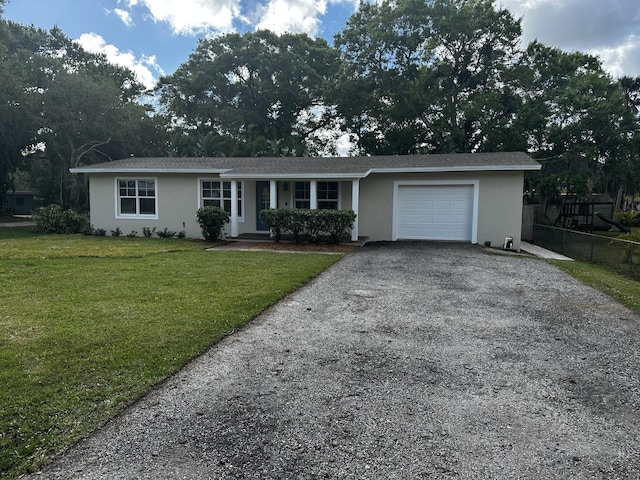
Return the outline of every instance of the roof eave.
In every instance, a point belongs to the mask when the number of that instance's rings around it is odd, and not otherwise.
[[[267,173],[258,174],[252,173],[234,173],[232,170],[219,175],[221,178],[238,179],[249,180],[254,179],[259,180],[263,180],[267,178],[276,180],[281,179],[315,179],[319,178],[326,179],[357,179],[366,177],[368,173],[303,173],[297,172],[273,174]]]
[[[541,169],[542,165],[539,164],[535,165],[509,165],[465,166],[450,166],[428,167],[424,167],[378,168],[373,168],[366,174],[375,173],[430,173],[463,172],[496,171],[537,171]]]
[[[76,168],[71,168],[69,173],[111,173],[122,174],[137,173],[145,174],[170,173],[193,174],[221,174],[229,171],[231,169],[217,169],[195,168],[191,169],[183,168],[150,168],[136,167],[128,168],[124,167],[120,168],[101,168],[80,167]]]

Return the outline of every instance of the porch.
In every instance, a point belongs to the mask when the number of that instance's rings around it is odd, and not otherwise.
[[[321,209],[346,209],[354,211],[356,215],[351,235],[351,242],[359,242],[358,218],[359,214],[360,179],[328,178],[329,179],[294,178],[262,179],[237,177],[226,179],[222,176],[224,189],[228,188],[227,193],[222,193],[225,206],[230,215],[230,223],[227,233],[229,238],[235,239],[244,236],[248,240],[269,240],[268,228],[260,222],[259,212],[266,209],[308,208],[312,210]],[[203,198],[205,206],[207,199]]]

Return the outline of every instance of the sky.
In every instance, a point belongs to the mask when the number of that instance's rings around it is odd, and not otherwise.
[[[112,63],[124,65],[134,70],[142,83],[151,89],[161,75],[172,74],[197,46],[198,40],[232,32],[242,33],[259,29],[267,29],[277,32],[306,33],[314,37],[324,37],[331,43],[335,33],[343,28],[360,0],[8,0],[3,17],[18,23],[49,29],[57,25],[68,36],[90,51],[105,53]],[[496,5],[508,8],[516,18],[522,18],[524,46],[534,39],[567,51],[580,51],[599,55],[605,68],[615,78],[623,75],[640,76],[640,0],[497,0]]]

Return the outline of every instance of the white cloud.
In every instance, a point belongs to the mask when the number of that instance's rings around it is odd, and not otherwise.
[[[120,51],[116,46],[106,43],[103,37],[94,33],[83,34],[75,41],[79,44],[86,50],[93,53],[103,53],[111,63],[129,68],[136,74],[136,79],[147,88],[153,88],[157,80],[153,72],[161,75],[165,74],[157,63],[155,56],[136,58],[133,53]]]
[[[122,9],[116,8],[113,11],[121,20],[126,26],[130,27],[134,25],[131,15],[128,11]]]
[[[312,36],[317,35],[320,23],[319,17],[325,14],[327,10],[327,4],[326,0],[270,0],[268,4],[261,8],[258,12],[260,19],[256,26],[256,30],[263,29],[267,29],[279,34],[286,33],[306,33]]]
[[[127,5],[129,15],[132,8],[143,8],[147,11],[145,16],[155,22],[168,24],[175,35],[212,35],[237,31],[238,22],[258,30],[267,29],[279,33],[305,33],[314,36],[320,31],[321,17],[326,14],[328,3],[354,3],[358,0],[182,0],[178,3],[174,0],[119,0],[118,4],[122,6]]]
[[[640,36],[631,35],[624,44],[613,47],[593,50],[591,53],[597,55],[602,59],[604,68],[614,77],[631,76],[635,77],[640,75]]]
[[[138,4],[143,5],[147,8],[152,19],[156,22],[165,22],[169,24],[174,34],[187,35],[193,35],[201,33],[209,33],[213,31],[221,33],[234,31],[233,24],[234,20],[240,18],[240,0],[182,0],[178,2],[174,0],[139,0]]]
[[[626,74],[639,74],[637,57],[640,32],[640,2],[636,0],[498,0],[498,4],[509,9],[516,18],[522,17],[523,41],[525,45],[536,39],[548,45],[568,51],[579,51],[600,55],[610,73],[617,76],[624,70]],[[633,73],[625,70],[632,67]],[[636,58],[631,58],[634,53]]]

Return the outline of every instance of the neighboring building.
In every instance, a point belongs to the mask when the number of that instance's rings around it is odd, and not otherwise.
[[[538,171],[542,167],[524,152],[510,153],[444,154],[401,156],[291,158],[132,158],[71,169],[71,173],[86,173],[89,177],[91,221],[95,228],[141,232],[143,227],[184,231],[188,237],[202,237],[195,213],[202,205],[219,205],[230,213],[231,219],[227,234],[232,238],[247,233],[269,232],[259,221],[258,212],[268,208],[332,208],[353,210],[357,215],[353,238],[368,237],[370,241],[419,240],[445,240],[502,245],[506,237],[513,237],[513,248],[519,249],[520,244],[524,171]]]
[[[6,194],[8,211],[15,215],[26,215],[31,214],[34,208],[34,193],[30,191],[8,191]]]

